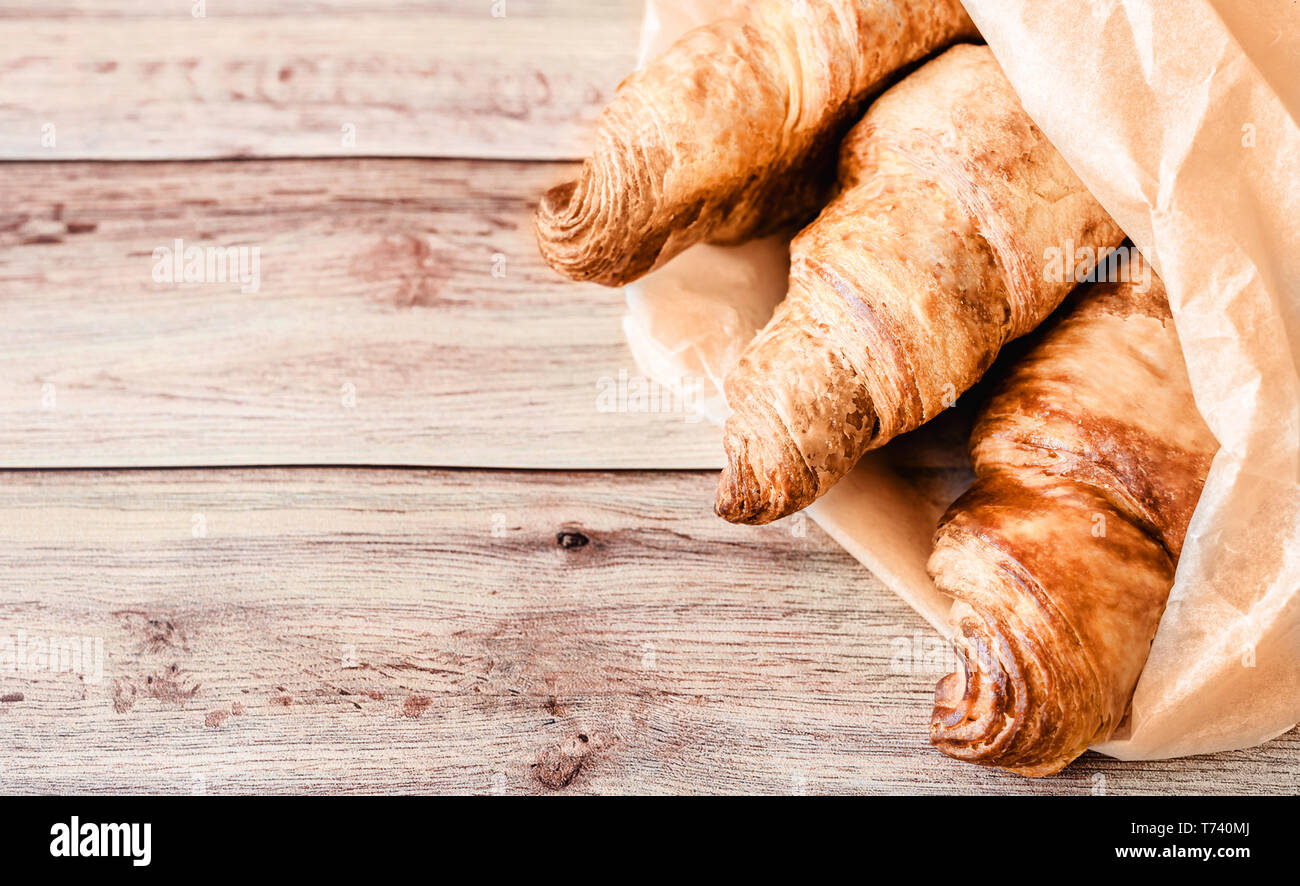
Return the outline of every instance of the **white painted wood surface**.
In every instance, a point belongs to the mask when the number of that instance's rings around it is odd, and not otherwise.
[[[0,467],[85,467],[286,464],[383,464],[547,468],[696,468],[721,466],[719,433],[674,402],[663,412],[636,411],[636,401],[598,398],[624,374],[638,374],[619,327],[625,301],[617,290],[565,281],[540,262],[530,218],[536,195],[571,169],[567,164],[353,159],[273,162],[8,164],[0,167],[5,202],[0,208],[0,289],[5,310],[0,332]],[[246,293],[240,282],[177,284],[154,282],[155,248],[173,249],[177,238],[185,244],[258,250],[259,287]]]
[[[573,160],[584,155],[592,122],[634,60],[642,7],[639,0],[439,0],[435,2],[308,2],[304,0],[205,2],[203,18],[194,17],[194,1],[150,2],[144,0],[18,0],[0,9],[0,156],[16,159],[183,159],[237,157],[415,156]]]
[[[810,523],[802,537],[786,526],[736,527],[715,519],[707,505],[713,477],[703,473],[541,473],[328,469],[0,473],[0,639],[100,638],[103,675],[1,670],[0,701],[0,791],[245,792],[693,792],[1162,793],[1171,791],[1292,793],[1300,776],[1300,731],[1246,752],[1134,765],[1090,754],[1059,776],[1037,782],[957,763],[930,748],[925,737],[932,689],[942,662],[909,651],[932,636],[922,621]]]

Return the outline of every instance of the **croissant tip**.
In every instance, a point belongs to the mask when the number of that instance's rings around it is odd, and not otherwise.
[[[714,510],[716,515],[733,524],[759,524],[769,521],[761,519],[761,515],[750,503],[725,493],[720,493],[715,503]]]
[[[551,268],[563,276],[578,282],[592,282],[608,286],[622,286],[638,277],[654,264],[654,256],[635,251],[626,252],[605,243],[606,233],[603,220],[608,216],[619,217],[620,209],[604,207],[597,213],[584,195],[588,193],[581,178],[558,184],[544,193],[534,213],[534,228],[541,256]]]
[[[989,644],[977,644],[963,652],[959,646],[957,652],[962,663],[958,670],[944,676],[936,685],[930,725],[930,742],[937,749],[953,759],[1009,771],[1025,777],[1038,778],[1058,773],[1082,751],[1082,747],[1071,753],[1040,755],[1015,748],[1026,714],[1022,711],[1015,713],[1014,684],[1022,679],[1014,662],[1005,663],[989,652]],[[969,660],[973,652],[977,661]]]
[[[935,686],[933,707],[930,724],[930,740],[933,745],[949,756],[974,762],[990,763],[1008,738],[1004,716],[1010,704],[1010,678],[998,659],[989,653],[987,644],[977,641],[965,650],[960,642],[955,649],[960,663],[959,669],[941,678]]]
[[[562,216],[567,212],[578,184],[576,180],[571,180],[546,190],[538,206],[538,219],[539,223]]]
[[[729,522],[737,524],[759,525],[766,524],[787,516],[791,511],[784,509],[763,495],[751,469],[746,465],[737,465],[734,460],[723,472],[720,478],[714,508],[716,514]]]
[[[573,199],[578,187],[578,180],[571,180],[551,188],[544,193],[534,213],[534,228],[540,252],[544,260],[558,273],[570,279],[581,282],[591,280],[596,276],[586,262],[587,258],[581,247],[581,243],[574,240]]]

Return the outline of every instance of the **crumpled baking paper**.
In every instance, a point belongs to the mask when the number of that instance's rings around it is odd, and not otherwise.
[[[1198,406],[1221,445],[1186,540],[1172,593],[1125,725],[1097,750],[1124,759],[1154,759],[1252,746],[1283,733],[1300,720],[1300,129],[1300,5],[1289,0],[1092,0],[963,0],[1036,123],[1159,272],[1166,284]],[[726,371],[785,294],[788,236],[776,236],[735,248],[696,246],[627,289],[626,335],[643,372],[665,384],[684,377],[704,378],[698,409],[716,423],[727,415],[720,389]],[[976,390],[935,421],[865,457],[853,473],[807,511],[820,526],[947,637],[949,603],[924,572],[937,519],[971,481],[965,446]],[[651,59],[685,30],[740,8],[745,0],[648,0],[640,58]]]

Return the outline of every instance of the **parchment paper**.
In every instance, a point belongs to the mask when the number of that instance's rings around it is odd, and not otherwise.
[[[1300,129],[1300,5],[1289,0],[1092,0],[963,0],[1032,117],[1165,280],[1198,406],[1221,445],[1185,543],[1173,590],[1124,728],[1097,750],[1124,759],[1165,758],[1255,745],[1286,731],[1300,719]],[[947,637],[949,604],[924,573],[935,525],[942,512],[970,483],[964,440],[978,388],[937,420],[865,457],[853,473],[807,511],[818,524]],[[717,423],[727,414],[719,389],[725,372],[785,293],[788,237],[774,237],[735,249],[699,245],[627,289],[626,334],[643,372],[665,383],[688,375],[705,378],[699,409]],[[742,6],[744,0],[648,0],[641,60],[651,59],[686,30]]]

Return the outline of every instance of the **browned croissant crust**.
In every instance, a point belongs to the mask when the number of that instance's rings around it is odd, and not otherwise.
[[[848,135],[840,153],[840,193],[792,243],[789,294],[728,375],[724,387],[732,412],[723,434],[728,463],[718,486],[716,511],[731,522],[764,523],[801,510],[843,477],[865,452],[931,419],[981,377],[1006,342],[1035,328],[1074,286],[1073,267],[1055,279],[1043,269],[1048,249],[1107,249],[1121,242],[1122,233],[1029,118],[987,46],[954,46],[884,93]]]
[[[1134,284],[1100,284],[1081,294],[1079,302],[1012,371],[980,414],[970,440],[977,482],[942,518],[928,567],[938,587],[955,598],[951,619],[963,672],[949,674],[938,684],[931,724],[931,741],[949,756],[1033,776],[1055,773],[1093,744],[1107,739],[1124,716],[1166,602],[1185,533],[1217,445],[1196,409],[1161,283],[1152,274],[1149,292]]]
[[[612,285],[626,284],[696,242],[736,243],[809,218],[825,198],[832,181],[835,146],[870,95],[896,70],[960,39],[978,36],[958,0],[757,0],[744,17],[724,19],[689,32],[652,64],[627,78],[599,121],[594,155],[584,163],[579,178],[550,190],[542,201],[535,221],[541,253],[552,267],[569,277]]]

